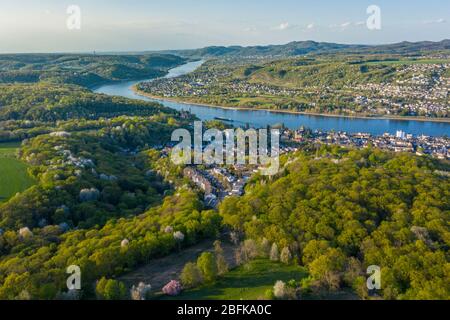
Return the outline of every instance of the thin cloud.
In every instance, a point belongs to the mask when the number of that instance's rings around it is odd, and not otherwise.
[[[311,32],[317,29],[317,25],[314,23],[310,23],[308,24],[304,27],[301,28],[301,31],[304,32]]]
[[[247,32],[257,32],[257,28],[252,26],[253,27],[248,27],[244,28],[244,31]]]
[[[330,30],[331,29],[334,29],[345,30],[352,27],[359,27],[367,25],[365,21],[350,22],[352,21],[347,21],[339,24],[333,24],[329,25]]]
[[[423,21],[423,24],[439,24],[446,23],[446,20],[443,18],[438,18],[440,19],[431,20],[427,20]]]
[[[288,29],[291,28],[291,24],[290,26],[289,22],[284,22],[274,28],[276,30],[283,31]]]

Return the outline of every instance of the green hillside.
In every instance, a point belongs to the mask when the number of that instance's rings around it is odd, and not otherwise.
[[[19,54],[17,55],[0,55],[0,83],[12,83],[16,82],[23,83],[46,82],[54,83],[75,84],[87,87],[91,87],[105,82],[137,79],[152,78],[162,76],[170,69],[185,63],[185,59],[177,56],[161,54],[133,55],[107,55],[85,54],[81,55],[71,54]]]
[[[16,159],[14,155],[18,146],[17,144],[7,143],[0,143],[0,203],[5,201],[18,192],[20,192],[30,187],[34,182],[27,172],[27,166],[21,161]]]
[[[272,289],[276,281],[280,280],[287,282],[291,280],[299,281],[307,276],[306,270],[298,265],[288,265],[263,259],[259,259],[250,262],[233,270],[228,273],[215,283],[196,289],[186,291],[177,298],[185,300],[257,300],[263,298],[267,298],[265,295],[267,291]]]

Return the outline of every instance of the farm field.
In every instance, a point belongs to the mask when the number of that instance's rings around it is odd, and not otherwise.
[[[8,199],[17,193],[22,191],[28,188],[34,184],[33,179],[27,174],[27,166],[19,160],[15,158],[15,153],[20,144],[15,143],[0,143],[0,203]]]
[[[297,282],[308,275],[305,269],[296,265],[288,265],[263,259],[257,259],[235,269],[229,272],[215,283],[198,288],[186,291],[175,299],[192,300],[251,300],[264,299],[266,291],[272,289],[276,281],[281,280],[286,282],[295,278]]]

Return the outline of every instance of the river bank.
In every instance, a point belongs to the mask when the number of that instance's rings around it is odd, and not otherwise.
[[[267,110],[247,108],[233,108],[197,103],[162,97],[156,97],[136,90],[136,85],[144,81],[153,81],[154,79],[124,82],[106,85],[97,88],[93,92],[115,96],[121,96],[126,98],[157,102],[169,108],[180,111],[189,111],[203,121],[218,119],[230,119],[236,127],[248,124],[256,129],[282,123],[289,129],[296,129],[303,126],[316,130],[327,131],[344,131],[350,133],[366,132],[375,135],[382,135],[386,133],[395,134],[398,130],[418,136],[422,135],[431,136],[450,136],[450,120],[444,119],[415,118],[389,117],[374,117],[346,116],[327,114],[319,114],[296,112],[288,110]],[[164,78],[177,77],[195,71],[204,61],[197,61],[186,64],[170,70]]]
[[[264,111],[273,113],[292,114],[311,116],[354,119],[379,120],[389,120],[412,121],[432,122],[445,123],[450,123],[450,118],[430,118],[424,117],[402,116],[375,116],[353,115],[342,115],[321,113],[296,111],[290,110],[279,110],[263,108],[239,107],[233,107],[221,106],[193,101],[185,100],[178,98],[170,98],[152,95],[138,89],[137,86],[140,84],[135,84],[130,89],[137,95],[151,99],[168,101],[188,105],[195,105],[213,108],[216,108],[228,110],[257,111]]]

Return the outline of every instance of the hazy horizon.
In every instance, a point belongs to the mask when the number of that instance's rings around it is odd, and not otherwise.
[[[15,54],[95,54],[132,54],[160,52],[177,51],[192,50],[201,49],[206,47],[198,47],[196,48],[188,48],[170,49],[150,50],[152,49],[144,50],[109,50],[101,51],[103,50],[80,51],[47,51],[25,52],[0,52],[0,55]],[[347,45],[377,46],[397,44],[403,42],[417,43],[424,42],[431,42],[438,43],[443,41],[450,40],[450,37],[435,41],[428,40],[410,41],[403,40],[405,41],[385,43],[370,44],[360,43],[350,43],[321,41],[317,41],[312,39],[302,40],[294,40],[289,42],[277,44],[269,43],[249,45],[229,45],[213,44],[207,47],[230,47],[236,46],[245,47],[279,45],[286,45],[293,42],[306,42],[311,41],[319,43],[331,43]]]
[[[437,41],[450,38],[450,1],[432,0],[419,4],[401,0],[392,3],[386,0],[370,1],[349,0],[342,3],[325,0],[315,3],[303,0],[281,0],[276,3],[266,0],[230,1],[186,0],[153,1],[131,0],[126,2],[101,0],[93,1],[82,0],[70,1],[43,0],[38,3],[31,0],[16,2],[9,0],[0,0],[0,53],[45,53],[132,52],[193,49],[211,46],[246,46],[288,43],[294,41],[311,41],[350,44],[366,44],[370,45],[396,43],[400,42]],[[381,11],[381,30],[369,30],[365,24],[368,18],[367,7],[377,5]],[[67,21],[71,15],[67,9],[74,4],[80,9],[80,29],[68,30]]]

